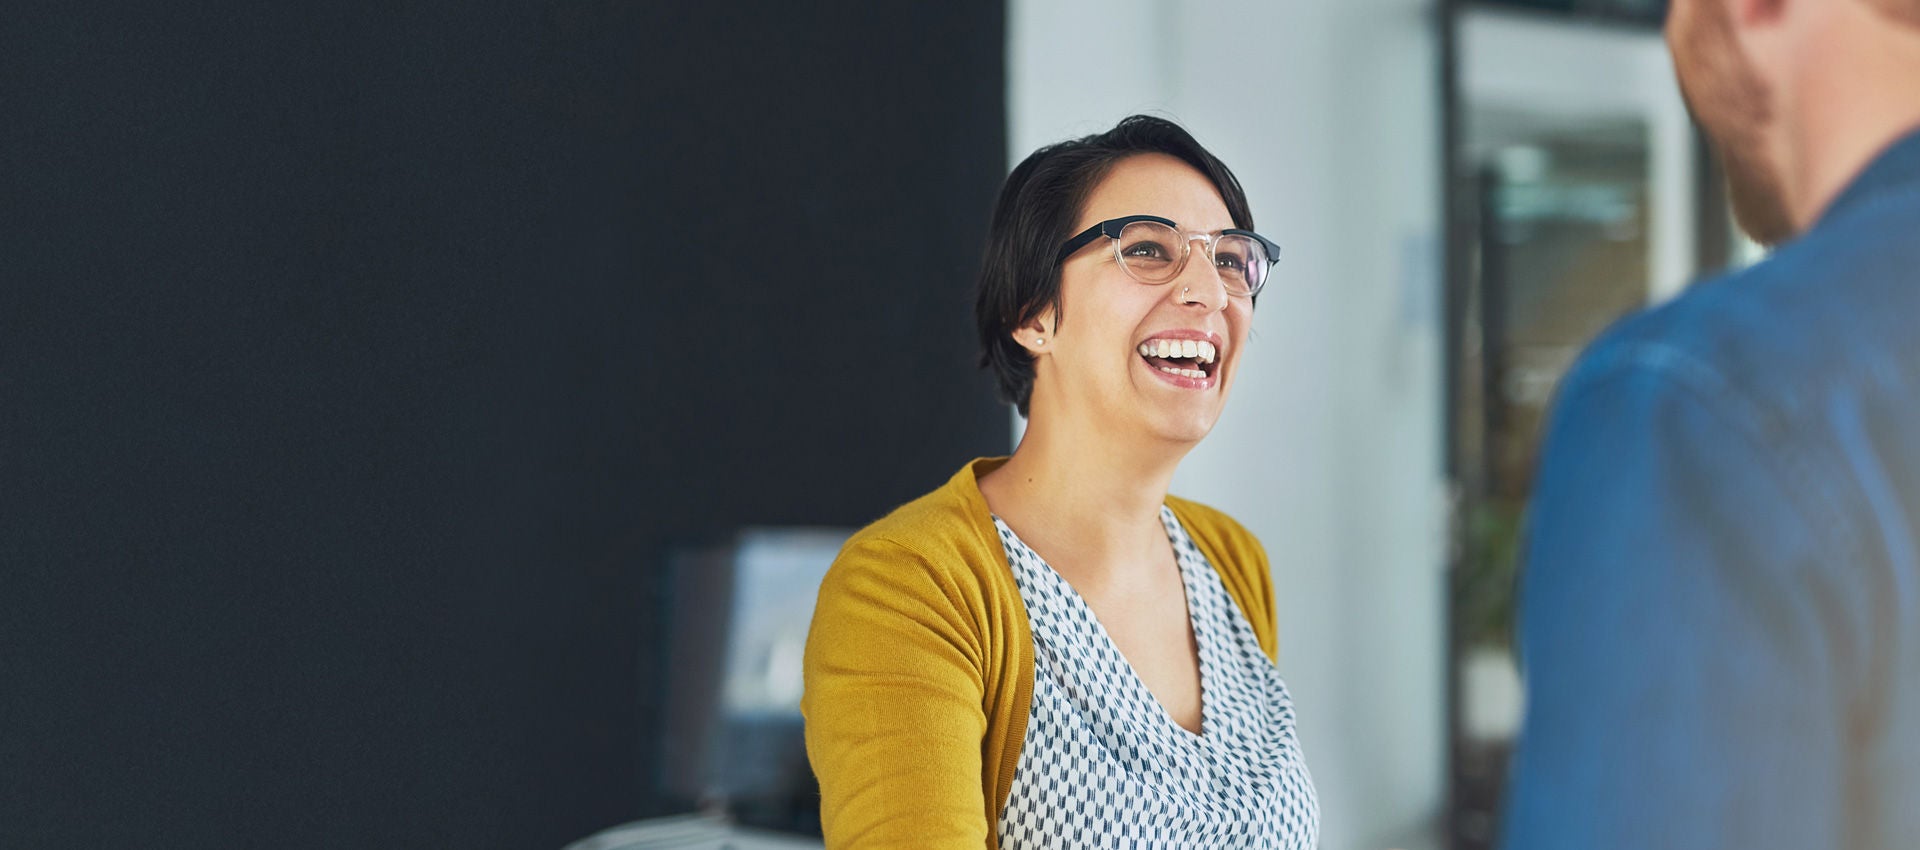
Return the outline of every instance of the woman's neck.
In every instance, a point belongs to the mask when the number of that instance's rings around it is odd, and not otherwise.
[[[1140,563],[1144,552],[1156,552],[1166,547],[1166,537],[1158,519],[1172,476],[1185,450],[1179,447],[1118,445],[1095,434],[1063,435],[1033,426],[1007,462],[981,479],[980,488],[990,508],[1026,542],[1057,568],[1106,572],[1123,565]],[[1054,562],[1070,556],[1072,565]]]

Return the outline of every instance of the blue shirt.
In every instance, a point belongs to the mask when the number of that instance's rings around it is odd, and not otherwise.
[[[1538,470],[1520,589],[1519,651],[1529,702],[1507,794],[1504,840],[1508,848],[1884,848],[1920,846],[1920,412],[1920,132],[1893,144],[1855,178],[1810,230],[1754,267],[1697,285],[1677,300],[1617,324],[1583,355],[1562,384]]]

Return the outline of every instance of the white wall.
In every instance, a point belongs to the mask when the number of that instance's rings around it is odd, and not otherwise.
[[[1256,311],[1253,334],[1225,419],[1182,467],[1174,490],[1228,510],[1262,538],[1273,559],[1280,621],[1281,665],[1299,708],[1302,743],[1322,796],[1324,849],[1436,847],[1444,794],[1444,665],[1437,37],[1432,12],[1422,0],[1230,0],[1187,4],[1155,0],[1014,0],[1009,6],[1009,151],[1014,163],[1042,144],[1107,128],[1128,113],[1152,111],[1180,122],[1233,168],[1246,187],[1260,230],[1282,244],[1282,260]]]

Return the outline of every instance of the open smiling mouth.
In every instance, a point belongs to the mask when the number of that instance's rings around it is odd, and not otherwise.
[[[1218,371],[1216,347],[1211,343],[1203,340],[1174,340],[1160,339],[1142,342],[1136,351],[1151,367],[1175,376],[1199,379],[1210,378]]]

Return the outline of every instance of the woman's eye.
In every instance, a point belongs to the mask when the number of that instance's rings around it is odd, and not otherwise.
[[[1236,270],[1244,269],[1245,264],[1240,257],[1232,255],[1218,255],[1216,258],[1216,265],[1221,268]]]
[[[1126,248],[1123,253],[1130,257],[1153,258],[1165,258],[1169,255],[1164,247],[1156,243],[1148,242],[1141,242]]]

